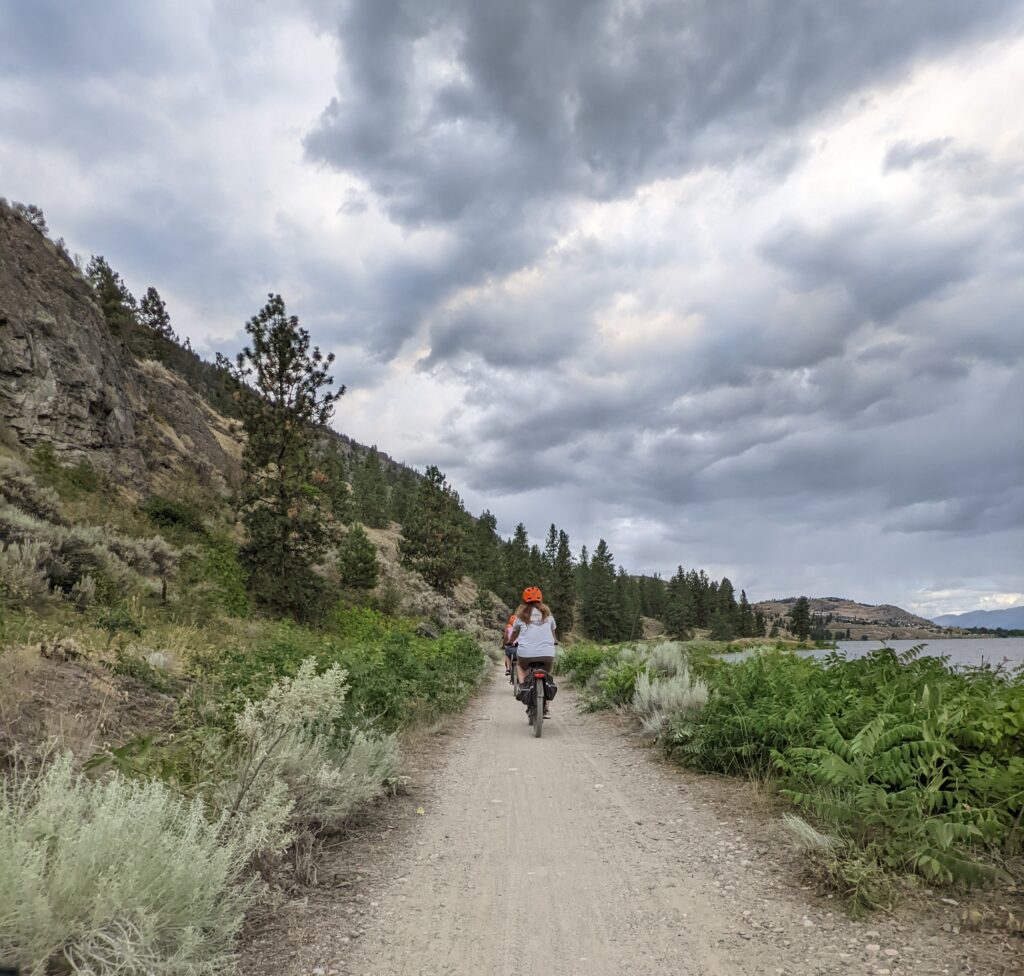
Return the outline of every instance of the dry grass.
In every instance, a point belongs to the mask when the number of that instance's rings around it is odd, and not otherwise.
[[[169,727],[173,713],[173,700],[122,676],[111,674],[107,668],[74,656],[82,647],[73,641],[49,642],[9,646],[0,657],[0,765],[9,764],[15,754],[37,761],[55,746],[85,759],[106,744],[119,744],[145,731]],[[63,648],[75,648],[69,657]]]

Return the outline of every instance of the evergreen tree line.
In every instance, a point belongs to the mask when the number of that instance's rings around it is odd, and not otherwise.
[[[498,535],[496,517],[487,510],[474,519],[438,467],[428,467],[424,475],[384,462],[376,446],[360,451],[327,427],[345,387],[331,390],[333,355],[322,355],[277,294],[245,325],[250,342],[234,361],[219,356],[215,365],[204,361],[178,339],[160,294],[151,286],[139,303],[102,256],[94,256],[85,271],[108,326],[137,355],[156,356],[181,375],[215,407],[242,420],[247,436],[239,504],[247,534],[242,554],[256,599],[278,612],[312,616],[330,595],[318,568],[332,542],[339,551],[338,580],[347,589],[370,589],[377,584],[379,570],[373,545],[364,529],[400,525],[399,554],[404,565],[420,573],[438,592],[449,593],[464,575],[515,607],[526,585],[540,585],[564,633],[578,626],[591,639],[613,641],[641,637],[643,616],[661,621],[671,637],[686,638],[697,628],[709,628],[716,640],[765,634],[764,615],[752,611],[744,591],[737,601],[731,580],[712,581],[703,570],[679,570],[668,582],[657,576],[634,576],[619,566],[603,538],[590,553],[585,544],[574,557],[567,533],[551,523],[543,545],[532,543],[522,522],[507,540]]]

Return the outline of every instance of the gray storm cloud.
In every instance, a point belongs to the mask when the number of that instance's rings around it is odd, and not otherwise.
[[[159,285],[193,306],[194,339],[224,345],[224,320],[241,325],[266,290],[283,290],[321,345],[335,348],[365,435],[417,464],[441,463],[472,506],[496,510],[506,532],[522,518],[537,537],[555,520],[580,544],[605,536],[628,567],[669,572],[677,562],[709,565],[761,596],[826,588],[856,597],[912,601],[918,591],[1022,592],[1024,449],[1021,443],[1024,281],[1024,133],[988,140],[936,102],[940,128],[913,127],[912,110],[876,123],[871,154],[842,127],[885,106],[896,87],[956,57],[1024,35],[1024,2],[1003,0],[868,3],[552,0],[307,0],[299,7],[226,1],[200,7],[122,2],[90,8],[48,2],[0,5],[0,84],[14,95],[0,96],[0,193],[43,204],[57,232],[106,255],[135,282]],[[847,182],[821,182],[832,143],[848,139]],[[377,433],[375,417],[397,412],[406,441],[390,445]],[[415,398],[431,385],[450,410],[440,421]],[[298,82],[305,57],[328,46],[330,65]]]

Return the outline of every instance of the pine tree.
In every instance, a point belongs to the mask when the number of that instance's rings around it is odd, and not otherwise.
[[[805,640],[809,637],[811,628],[811,620],[809,600],[805,596],[801,596],[796,601],[792,610],[789,615],[790,619],[790,629],[795,636],[801,640]]]
[[[576,603],[580,612],[579,616],[582,621],[582,608],[588,588],[589,568],[590,557],[587,546],[583,545],[580,550],[580,555],[576,561],[574,573],[576,594]]]
[[[12,203],[12,208],[24,218],[28,221],[28,223],[44,235],[48,234],[48,229],[43,210],[39,206],[32,204],[26,204],[16,201]]]
[[[336,522],[346,524],[352,520],[352,505],[351,492],[348,482],[348,465],[335,437],[325,436],[319,445],[316,469],[313,479],[332,517]]]
[[[526,586],[531,585],[530,575],[530,550],[526,528],[522,522],[515,527],[513,536],[504,547],[504,557],[506,588],[502,596],[509,605],[516,606],[521,602],[521,594]]]
[[[339,574],[341,583],[346,589],[361,590],[369,590],[376,586],[379,575],[379,566],[377,550],[360,523],[356,522],[352,524],[340,548],[339,557]]]
[[[568,535],[564,531],[560,531],[552,570],[549,603],[555,614],[559,630],[563,635],[571,631],[575,623],[576,591],[575,576]]]
[[[502,554],[501,541],[497,534],[497,519],[486,509],[469,527],[466,533],[466,563],[468,571],[472,576],[480,589],[489,590],[497,595],[502,594],[505,590],[504,566]]]
[[[696,614],[690,576],[680,566],[668,583],[664,623],[669,636],[681,640],[690,639],[696,620]]]
[[[615,584],[614,558],[605,541],[601,538],[595,550],[586,573],[586,589],[582,604],[582,617],[587,636],[597,640],[617,640],[621,632],[622,626]]]
[[[687,575],[687,585],[691,594],[694,616],[694,626],[704,628],[709,626],[713,610],[712,587],[710,580],[704,570],[691,570]]]
[[[385,528],[388,524],[388,489],[377,449],[374,445],[365,455],[361,463],[355,465],[352,473],[353,507],[355,517],[365,525],[372,528]]]
[[[663,622],[667,603],[667,590],[665,581],[656,573],[653,577],[647,576],[642,577],[640,585],[641,593],[641,611],[643,615]]]
[[[754,613],[754,636],[763,637],[767,635],[767,623],[765,615],[761,610],[756,610]]]
[[[256,395],[239,397],[247,439],[243,459],[245,481],[242,488],[243,521],[248,537],[240,553],[249,575],[250,585],[258,601],[273,610],[303,618],[316,614],[325,587],[313,568],[327,547],[328,535],[320,494],[315,488],[317,429],[326,426],[345,387],[330,391],[333,380],[327,373],[335,357],[311,346],[308,332],[300,327],[296,316],[288,316],[281,295],[271,295],[265,307],[245,325],[251,343],[238,355],[232,372],[236,382],[248,384]]]
[[[535,544],[530,547],[529,556],[529,568],[528,573],[529,585],[539,586],[543,591],[547,582],[547,566],[543,555],[539,547]]]
[[[723,577],[718,584],[715,603],[715,608],[712,612],[714,617],[716,610],[728,623],[728,628],[734,637],[738,628],[739,609],[736,602],[733,584],[728,577]]]
[[[417,475],[410,469],[403,467],[390,491],[390,519],[403,526],[413,507],[418,485]]]
[[[120,337],[127,335],[136,320],[137,303],[121,277],[101,255],[93,255],[86,269],[86,276],[94,290],[98,304],[110,331]]]
[[[616,639],[621,640],[631,640],[643,635],[640,625],[640,595],[638,583],[620,566],[617,573],[615,583],[619,627]]]
[[[171,325],[169,314],[167,313],[166,306],[155,287],[150,286],[147,290],[139,305],[139,317],[143,325],[147,326],[163,338],[173,342],[177,342],[177,337]]]
[[[436,466],[429,466],[419,485],[413,509],[403,528],[399,544],[400,559],[403,565],[421,575],[434,589],[443,594],[450,594],[459,578],[462,564],[462,529],[459,523],[460,508],[457,499],[444,476]]]
[[[739,604],[737,622],[737,629],[739,637],[748,637],[755,636],[755,618],[744,589],[742,590]]]
[[[727,612],[720,604],[715,610],[710,623],[710,639],[718,641],[731,641],[736,635],[732,615]]]
[[[553,572],[558,546],[558,538],[557,529],[554,523],[551,523],[547,535],[543,554],[544,570],[543,581],[541,584],[542,588],[546,590],[551,588],[553,581]]]

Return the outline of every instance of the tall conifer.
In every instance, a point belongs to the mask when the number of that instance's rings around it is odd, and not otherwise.
[[[435,466],[429,466],[419,484],[413,508],[402,530],[399,549],[402,564],[420,574],[434,589],[443,594],[450,594],[461,574],[463,535],[459,519],[460,509],[455,496],[442,472]]]
[[[241,493],[247,539],[240,552],[256,599],[273,610],[303,618],[317,613],[324,584],[313,568],[329,542],[325,517],[315,483],[317,428],[326,426],[345,387],[332,391],[329,369],[335,357],[311,346],[308,332],[300,327],[296,315],[288,316],[281,296],[272,294],[264,308],[245,325],[251,343],[237,356],[232,372],[236,382],[250,385],[255,395],[238,398],[247,437],[243,460],[245,478]]]

